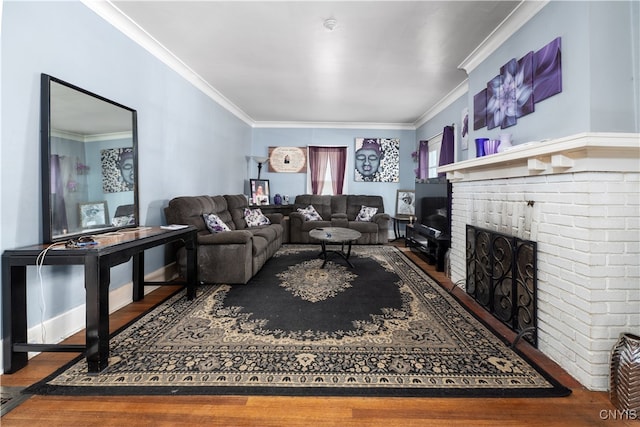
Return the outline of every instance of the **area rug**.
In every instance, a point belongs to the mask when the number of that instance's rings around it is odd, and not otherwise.
[[[354,246],[351,259],[355,268],[349,268],[340,257],[331,258],[323,270],[315,245],[284,245],[247,285],[202,285],[191,302],[181,291],[115,334],[110,341],[110,365],[100,374],[88,374],[85,360],[81,357],[26,391],[35,394],[98,395],[133,394],[176,394],[436,396],[495,396],[508,397],[563,396],[571,393],[494,335],[429,276],[393,246]]]

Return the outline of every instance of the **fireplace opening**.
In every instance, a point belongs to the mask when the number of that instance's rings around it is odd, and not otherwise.
[[[512,345],[516,345],[519,339],[523,338],[537,348],[537,243],[501,233],[468,225],[466,225],[466,263],[467,267],[466,290],[478,303],[508,327],[518,334]]]

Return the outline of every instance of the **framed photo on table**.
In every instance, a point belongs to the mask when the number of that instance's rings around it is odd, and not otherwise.
[[[252,203],[256,205],[268,205],[270,201],[270,195],[269,180],[257,179],[250,179],[250,183],[251,199]]]
[[[93,228],[107,226],[109,217],[108,214],[108,206],[106,200],[97,202],[79,203],[79,210],[80,228]]]
[[[396,207],[396,216],[415,216],[415,190],[397,190]]]

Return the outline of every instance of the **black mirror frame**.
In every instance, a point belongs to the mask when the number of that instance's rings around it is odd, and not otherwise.
[[[139,186],[138,163],[138,143],[137,120],[137,111],[128,107],[81,88],[52,76],[42,73],[41,77],[40,98],[40,132],[41,166],[42,220],[43,243],[52,243],[78,237],[84,235],[105,233],[125,228],[139,227],[139,203],[138,190]],[[98,231],[88,231],[53,237],[53,216],[51,200],[51,167],[50,163],[51,151],[51,94],[50,86],[52,81],[131,112],[132,116],[132,142],[134,175],[135,179],[133,191],[135,223],[125,226],[117,226],[102,228]]]

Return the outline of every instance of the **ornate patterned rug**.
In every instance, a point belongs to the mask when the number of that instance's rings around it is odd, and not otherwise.
[[[355,268],[348,268],[340,258],[331,259],[323,270],[318,248],[312,245],[285,245],[247,285],[204,285],[199,287],[196,300],[188,301],[183,290],[113,335],[110,345],[110,364],[102,373],[89,375],[85,360],[81,357],[25,392],[37,394],[85,394],[102,395],[125,394],[239,394],[421,396],[500,396],[504,397],[563,396],[571,392],[500,340],[400,251],[393,246],[354,246],[351,260]]]

